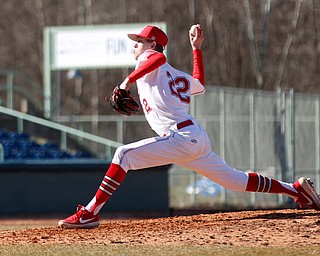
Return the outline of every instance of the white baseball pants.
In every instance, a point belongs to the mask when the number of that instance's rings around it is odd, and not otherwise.
[[[192,170],[206,177],[229,190],[239,191],[244,192],[246,188],[248,180],[248,175],[241,171],[236,170],[227,165],[223,159],[222,159],[212,151],[211,143],[206,131],[193,120],[194,125],[190,125],[179,130],[174,126],[169,135],[164,137],[155,137],[141,140],[137,142],[129,144],[119,147],[116,151],[112,162],[121,166],[125,171],[134,170],[170,164],[175,164],[183,166]]]

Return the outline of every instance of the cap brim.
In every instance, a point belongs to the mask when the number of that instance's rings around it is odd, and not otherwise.
[[[134,41],[138,41],[140,37],[141,38],[147,39],[147,38],[142,36],[138,34],[127,34],[127,35],[130,39]]]
[[[131,40],[136,41],[138,40],[138,35],[136,34],[127,34],[127,35]]]

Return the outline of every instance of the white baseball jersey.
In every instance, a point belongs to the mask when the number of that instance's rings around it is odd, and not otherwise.
[[[190,96],[196,94],[200,94],[205,91],[204,86],[197,80],[188,74],[174,68],[166,62],[166,63],[153,71],[147,74],[143,78],[136,80],[140,100],[144,113],[149,124],[154,131],[160,136],[169,135],[170,126],[192,118],[189,114]],[[150,55],[155,54],[155,50],[146,50],[143,54],[139,56],[136,68],[138,68]]]

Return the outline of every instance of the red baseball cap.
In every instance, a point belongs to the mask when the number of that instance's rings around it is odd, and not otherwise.
[[[139,38],[143,38],[148,39],[154,41],[158,44],[163,46],[164,47],[166,46],[168,42],[168,38],[166,34],[159,28],[155,26],[145,26],[142,31],[138,34],[128,34],[128,37],[133,40],[137,42]]]

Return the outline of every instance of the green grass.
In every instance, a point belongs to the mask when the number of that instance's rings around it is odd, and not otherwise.
[[[248,247],[226,246],[156,246],[148,246],[140,245],[142,246],[119,245],[45,245],[36,244],[30,245],[0,246],[0,255],[4,255],[8,256],[13,255],[15,256],[24,255],[32,256],[30,255],[64,255],[68,256],[75,255],[106,255],[119,256],[123,255],[142,256],[153,256],[162,255],[166,256],[173,255],[178,256],[183,255],[212,256],[210,255],[219,256],[236,256],[240,255],[247,256],[267,256],[274,255],[279,256],[288,255],[293,256],[320,255],[320,246],[311,246],[305,247],[301,246],[279,247]]]

